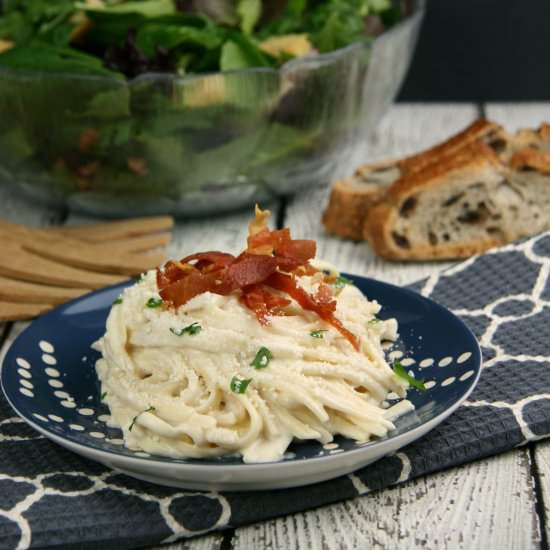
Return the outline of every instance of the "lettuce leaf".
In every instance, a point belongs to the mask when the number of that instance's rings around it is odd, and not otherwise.
[[[116,78],[123,78],[123,76],[104,67],[102,60],[96,57],[71,48],[61,47],[39,42],[35,42],[27,45],[15,47],[0,54],[0,67],[18,70],[22,69],[43,72],[98,75],[109,76]]]
[[[240,17],[240,28],[245,35],[250,35],[258,22],[262,11],[262,5],[261,0],[239,0],[237,6],[237,12]]]
[[[226,41],[221,50],[220,63],[220,70],[226,71],[251,67],[271,66],[273,63],[267,55],[265,54],[252,42],[239,35],[233,34],[230,40]]]
[[[159,46],[168,50],[185,45],[188,47],[210,49],[220,48],[222,41],[219,32],[214,28],[198,28],[190,26],[176,25],[171,25],[156,23],[149,23],[142,26],[139,30],[137,36],[137,45],[145,51],[148,55],[153,55]]]
[[[77,3],[75,7],[84,11],[94,19],[103,14],[109,16],[119,14],[137,14],[144,17],[154,17],[176,13],[175,3],[171,0],[143,0],[141,1],[128,1],[113,5],[108,5],[104,7],[92,7],[86,2]]]

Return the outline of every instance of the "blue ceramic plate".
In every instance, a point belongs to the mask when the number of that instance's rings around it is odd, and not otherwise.
[[[382,304],[381,318],[395,317],[398,321],[400,338],[387,352],[390,359],[398,358],[416,377],[426,380],[427,391],[409,390],[408,395],[416,410],[399,418],[394,431],[387,437],[363,444],[343,438],[324,446],[316,442],[294,443],[281,462],[261,464],[244,464],[239,457],[234,456],[203,460],[177,460],[130,451],[123,446],[120,431],[107,426],[109,410],[101,401],[100,390],[94,366],[99,354],[89,347],[104,333],[106,318],[112,303],[127,283],[97,291],[59,307],[31,324],[14,342],[5,359],[1,374],[2,388],[12,407],[25,421],[52,440],[80,454],[135,477],[158,483],[192,489],[219,490],[244,490],[278,488],[304,485],[343,475],[368,464],[400,448],[423,435],[451,414],[470,393],[477,382],[481,369],[481,353],[475,337],[462,321],[440,305],[409,290],[370,279],[349,275],[364,294]]]

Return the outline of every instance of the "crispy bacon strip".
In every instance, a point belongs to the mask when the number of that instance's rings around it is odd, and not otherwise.
[[[255,208],[255,216],[249,224],[249,236],[252,236],[259,232],[268,227],[268,223],[271,213],[269,210],[262,210],[256,203]]]
[[[180,262],[169,261],[165,265],[163,270],[157,269],[157,285],[159,289],[162,289],[176,281],[186,276],[190,272],[195,270],[195,268],[189,264],[182,264]],[[186,269],[182,269],[184,265]]]
[[[322,304],[331,303],[334,299],[332,289],[328,285],[324,283],[320,283],[318,289],[315,294],[314,298],[317,302]]]
[[[273,292],[269,288],[286,294],[298,302],[302,308],[314,312],[333,326],[358,350],[359,344],[357,339],[334,315],[336,304],[330,287],[321,283],[314,297],[296,284],[294,273],[311,274],[317,271],[308,263],[316,254],[316,243],[311,240],[292,240],[289,229],[270,231],[267,227],[269,212],[260,210],[257,206],[255,219],[250,224],[246,250],[236,257],[231,254],[215,251],[192,254],[179,261],[169,261],[162,270],[157,269],[157,283],[160,295],[164,301],[176,307],[183,305],[195,296],[208,291],[225,296],[240,289],[242,302],[255,314],[260,323],[267,324],[270,315],[279,314],[281,309],[289,305],[291,301]]]
[[[295,240],[291,239],[289,228],[284,229],[271,231],[264,229],[257,233],[248,237],[247,242],[248,245],[247,252],[255,254],[273,254],[279,257],[292,258],[301,264],[305,264],[311,259],[315,257],[316,251],[316,243],[312,240]]]
[[[265,284],[273,288],[284,292],[288,294],[300,304],[300,306],[306,310],[313,311],[318,314],[321,318],[336,328],[353,346],[357,350],[359,350],[359,343],[355,335],[345,328],[341,322],[333,315],[336,308],[336,303],[333,299],[330,303],[317,301],[303,289],[297,285],[293,277],[280,273],[275,273],[266,280]]]
[[[246,306],[255,313],[260,323],[267,324],[270,315],[278,314],[278,310],[290,305],[291,301],[280,296],[277,296],[260,285],[252,285],[243,289],[243,293],[241,299]]]
[[[214,291],[216,287],[216,273],[204,274],[198,272],[189,275],[169,284],[163,288],[159,288],[159,293],[163,300],[174,305],[176,308],[186,303],[194,297],[202,293],[209,291]]]
[[[208,251],[210,252],[197,253],[187,256],[181,260],[181,264],[187,264],[193,261],[197,261],[196,267],[200,270],[203,265],[209,265],[213,264],[217,266],[223,267],[231,265],[235,258],[232,254],[215,251]]]
[[[166,263],[163,270],[157,270],[157,284],[160,289],[169,284],[177,281],[185,277],[191,273],[201,272],[207,267],[211,270],[224,267],[231,264],[235,258],[232,254],[217,252],[206,252],[204,253],[199,253],[188,256],[179,261],[170,261]],[[191,264],[192,261],[196,261],[195,265]]]
[[[249,254],[245,252],[239,256],[235,262],[229,266],[225,275],[227,280],[236,288],[242,288],[246,286],[262,283],[270,275],[276,271],[278,265],[277,258],[269,256]]]

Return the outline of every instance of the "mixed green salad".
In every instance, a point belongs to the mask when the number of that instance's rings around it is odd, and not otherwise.
[[[327,128],[326,105],[341,95],[337,79],[346,80],[345,68],[327,66],[285,79],[274,69],[295,58],[317,56],[380,33],[407,15],[407,5],[393,0],[0,0],[0,171],[69,194],[77,190],[116,195],[162,195],[175,198],[204,184],[227,185],[256,177],[284,161],[317,154],[328,133],[333,136],[343,122],[336,109],[332,117],[335,128]],[[261,69],[244,74],[234,70],[250,67]],[[172,75],[191,75],[182,80]]]

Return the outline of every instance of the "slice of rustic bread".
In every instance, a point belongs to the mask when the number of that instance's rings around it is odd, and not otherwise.
[[[526,147],[516,141],[509,144],[509,152],[501,157],[482,141],[475,142],[447,161],[398,180],[389,188],[384,200],[371,210],[364,226],[364,235],[376,253],[389,259],[437,259],[466,257],[535,233],[550,228],[550,153],[543,152],[546,142],[542,138],[538,144]]]
[[[513,153],[526,148],[540,150],[544,152],[550,152],[550,124],[544,123],[537,129],[530,129],[524,128],[517,131],[512,137],[512,143],[511,152]]]
[[[368,180],[373,171],[372,165],[364,165],[357,170],[354,179],[364,178],[369,184],[369,201],[352,199],[352,180],[345,180],[332,190],[338,194],[339,211],[330,202],[324,218],[328,231],[338,224],[337,234],[357,239],[359,229],[376,253],[389,259],[403,260],[442,259],[466,257],[504,243],[550,228],[550,125],[544,124],[536,130],[522,129],[512,136],[496,124],[482,119],[447,141],[422,153],[385,164],[384,175],[379,182]],[[349,212],[353,212],[353,227],[349,230]],[[328,212],[340,221],[327,222]]]
[[[531,147],[519,150],[511,158],[509,162],[509,182],[515,193],[515,197],[511,197],[510,205],[507,211],[506,223],[508,228],[508,240],[513,240],[522,236],[528,236],[544,230],[550,228],[550,135],[548,140],[542,139],[537,145],[537,150]]]
[[[505,238],[501,220],[502,214],[500,206],[495,203],[494,197],[499,187],[507,185],[506,174],[501,170],[497,156],[491,148],[480,142],[474,142],[459,155],[446,161],[397,180],[390,188],[384,201],[370,211],[364,227],[364,236],[377,254],[390,259],[439,259],[465,257],[503,242]]]
[[[359,167],[351,178],[338,180],[333,185],[328,203],[322,218],[327,231],[340,237],[362,241],[366,219],[372,207],[384,200],[387,188],[401,177],[423,171],[432,165],[445,163],[449,159],[457,156],[464,149],[477,140],[485,140],[494,149],[500,151],[510,148],[510,138],[499,125],[486,120],[480,119],[455,136],[421,153],[398,160],[363,164]]]
[[[399,170],[393,161],[385,163],[375,163],[360,167],[352,177],[344,180],[337,180],[332,187],[329,203],[323,214],[322,221],[329,232],[341,237],[356,240],[362,240],[365,215],[369,210],[384,198],[386,189],[399,175]]]

